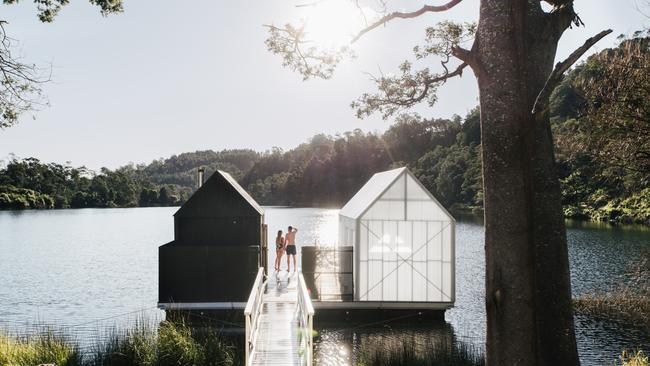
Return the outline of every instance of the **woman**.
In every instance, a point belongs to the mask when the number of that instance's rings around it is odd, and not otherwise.
[[[285,240],[282,234],[283,234],[282,230],[279,230],[276,239],[276,253],[275,266],[275,270],[278,271],[280,270],[280,266],[282,255],[284,254],[285,248]]]

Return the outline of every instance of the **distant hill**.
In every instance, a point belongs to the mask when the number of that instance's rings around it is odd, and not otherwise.
[[[333,136],[320,134],[288,151],[277,148],[264,152],[245,149],[188,152],[140,165],[127,165],[114,170],[104,168],[99,172],[52,163],[45,164],[33,158],[15,159],[0,167],[0,209],[162,206],[181,205],[196,188],[197,168],[204,167],[208,176],[218,169],[228,171],[260,204],[323,207],[341,207],[376,172],[399,166],[408,166],[427,188],[448,208],[480,210],[483,204],[480,134],[480,114],[477,107],[464,117],[456,116],[449,119],[429,119],[414,115],[402,115],[382,134],[355,130]],[[650,94],[650,47],[650,37],[625,40],[619,47],[596,54],[570,72],[551,97],[552,126],[556,143],[556,157],[566,217],[616,222],[650,223]],[[625,72],[634,72],[631,80]]]
[[[217,170],[223,170],[229,172],[235,179],[240,180],[247,174],[260,158],[262,154],[249,149],[239,149],[235,150],[224,150],[217,152],[210,150],[191,152],[174,155],[166,159],[155,160],[150,164],[138,167],[146,178],[151,182],[157,185],[166,185],[171,184],[176,185],[190,189],[195,189],[196,182],[197,168],[203,166],[206,170],[206,178]]]

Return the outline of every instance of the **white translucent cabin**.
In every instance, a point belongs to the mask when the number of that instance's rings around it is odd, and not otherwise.
[[[339,244],[353,246],[353,256],[354,300],[360,302],[371,302],[385,308],[450,308],[455,300],[455,220],[449,213],[406,167],[375,174],[339,212]]]

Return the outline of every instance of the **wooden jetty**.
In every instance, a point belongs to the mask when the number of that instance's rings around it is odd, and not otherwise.
[[[260,268],[244,312],[246,323],[246,365],[312,365],[313,357],[313,342],[312,338],[314,310],[305,283],[303,275],[299,272],[290,274],[285,272],[271,274],[270,278],[264,278],[264,268]]]

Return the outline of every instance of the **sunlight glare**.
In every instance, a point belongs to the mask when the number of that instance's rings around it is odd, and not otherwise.
[[[305,30],[307,34],[307,38],[321,48],[339,48],[348,45],[351,40],[366,24],[364,20],[364,14],[367,19],[374,19],[374,11],[367,7],[357,7],[353,1],[347,0],[325,0],[315,3],[314,5],[305,7],[305,11],[303,21],[306,26]]]

